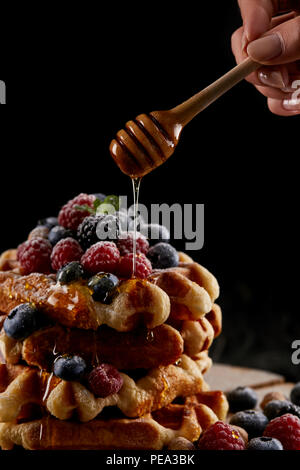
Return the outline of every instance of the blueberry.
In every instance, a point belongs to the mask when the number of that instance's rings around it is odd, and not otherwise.
[[[238,426],[246,430],[248,434],[250,439],[254,437],[261,436],[263,432],[269,421],[267,417],[261,412],[253,410],[242,411],[238,412],[232,416],[230,420],[230,424]]]
[[[154,269],[164,269],[178,266],[179,261],[179,257],[177,252],[175,248],[168,244],[163,242],[160,242],[150,248],[148,252],[147,256],[151,262]]]
[[[291,391],[290,397],[292,402],[296,405],[300,406],[300,382],[298,382]]]
[[[50,231],[48,235],[48,238],[53,247],[55,245],[62,239],[67,238],[69,237],[74,238],[74,233],[70,230],[58,225],[56,226],[54,226]]]
[[[168,229],[164,226],[157,224],[148,224],[150,225],[146,225],[142,226],[141,231],[149,240],[151,244],[159,242],[158,241],[166,243],[169,243],[170,239],[170,233]]]
[[[235,412],[255,408],[258,401],[258,397],[256,392],[252,389],[248,387],[238,387],[228,393],[227,396],[231,412]]]
[[[76,281],[84,277],[84,270],[82,266],[79,262],[75,261],[73,261],[62,267],[57,273],[56,280],[62,284],[67,284],[71,282]]]
[[[300,407],[286,400],[271,400],[264,408],[264,413],[267,417],[270,420],[288,413],[296,416],[300,419]]]
[[[4,328],[6,335],[13,338],[17,340],[24,340],[43,325],[43,319],[41,313],[33,305],[29,303],[25,303],[18,306],[13,309],[6,318],[4,322]]]
[[[54,217],[50,217],[46,218],[39,220],[37,225],[42,225],[48,227],[46,228],[52,229],[54,226],[58,225],[58,218]]]
[[[77,381],[82,379],[86,371],[87,367],[86,363],[81,357],[76,355],[72,356],[66,355],[62,355],[64,356],[60,356],[55,360],[53,368],[53,373],[58,377],[66,381]]]
[[[283,450],[283,447],[281,443],[278,439],[270,437],[258,437],[251,439],[248,445],[247,449],[250,450]]]
[[[107,196],[102,193],[95,193],[93,194],[96,198],[96,199],[100,200],[102,203],[105,199],[106,197]]]
[[[118,278],[114,275],[109,273],[99,273],[93,277],[88,281],[88,286],[93,292],[92,296],[95,301],[99,301],[103,303],[107,303],[107,304],[111,302],[113,293],[119,282]]]

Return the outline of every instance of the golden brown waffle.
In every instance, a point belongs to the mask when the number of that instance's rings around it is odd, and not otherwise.
[[[206,391],[198,394],[187,397],[182,400],[184,406],[188,406],[195,409],[199,418],[198,421],[201,425],[204,431],[211,423],[212,414],[206,410],[209,408],[219,420],[225,420],[227,415],[229,406],[226,397],[222,391]],[[179,417],[184,409],[183,405],[172,403],[152,413],[152,417],[161,424],[166,427],[169,427],[175,429],[180,421]],[[206,414],[206,418],[204,418]]]
[[[182,322],[181,333],[182,337],[184,341],[184,350],[187,355],[191,357],[195,356],[202,351],[208,350],[211,345],[214,338],[214,331],[212,326],[205,317],[198,321],[194,321],[186,320]]]
[[[22,413],[25,406],[36,404],[43,404],[43,398],[47,396],[61,381],[60,379],[41,371],[20,365],[11,366],[4,364],[0,364],[0,422],[4,422],[15,421]]]
[[[70,329],[57,325],[36,331],[23,342],[19,342],[7,336],[3,329],[0,334],[0,361],[15,365],[21,358],[29,365],[36,366],[44,370],[51,370],[55,354],[80,354],[88,363],[94,363],[99,358],[104,362],[110,363],[120,370],[142,369],[149,369],[174,363],[183,352],[188,356],[192,357],[209,348],[215,336],[219,334],[221,329],[221,308],[214,303],[212,311],[204,317],[197,321],[183,320],[170,320],[171,325],[161,325],[151,330],[140,328],[130,332],[121,333],[103,326],[95,332],[90,330]]]
[[[220,334],[222,330],[222,312],[220,306],[216,304],[214,304],[211,311],[207,314],[205,318],[209,321],[212,326],[214,330],[214,337],[217,338]]]
[[[0,354],[2,354],[3,361],[12,364],[18,363],[21,357],[29,365],[35,366],[45,370],[51,370],[56,354],[77,354],[84,358],[88,363],[96,363],[99,357],[104,362],[114,365],[118,369],[122,370],[139,369],[151,369],[161,365],[165,366],[176,362],[183,352],[183,340],[179,332],[169,325],[164,324],[152,329],[140,328],[131,332],[120,333],[110,328],[103,326],[96,331],[65,328],[57,324],[53,326],[36,331],[22,343],[7,336],[3,329],[0,335]]]
[[[22,356],[22,342],[16,340],[6,335],[2,328],[0,335],[0,363],[17,364],[20,360]]]
[[[225,421],[228,412],[229,406],[226,397],[222,391],[202,391],[195,395],[196,396],[189,397],[190,402],[193,403],[205,405],[209,408],[213,410],[219,420]]]
[[[170,297],[171,307],[170,318],[177,320],[197,320],[212,310],[214,300],[219,297],[219,286],[214,276],[206,269],[197,263],[192,262],[190,263],[179,263],[178,267],[161,270],[155,270],[148,279],[163,290]]]
[[[159,367],[150,371],[143,377],[136,381],[127,374],[121,373],[124,382],[122,388],[117,394],[111,395],[106,398],[96,398],[85,386],[78,382],[67,382],[59,379],[48,373],[24,366],[16,366],[0,364],[0,390],[4,390],[0,395],[0,422],[8,422],[17,419],[23,407],[29,404],[36,404],[44,408],[55,417],[63,420],[70,419],[75,413],[80,421],[88,421],[93,419],[101,413],[103,409],[109,406],[117,406],[126,417],[138,417],[163,407],[170,403],[178,396],[188,396],[209,389],[203,378],[203,374],[210,365],[209,356],[203,356],[193,360],[184,355],[178,360],[178,365],[170,365],[166,367]]]
[[[194,262],[192,258],[184,252],[178,252],[179,260],[180,263],[192,263]]]
[[[173,318],[169,318],[167,322],[179,331],[184,341],[184,353],[191,357],[193,357],[202,351],[209,350],[213,340],[220,334],[222,327],[222,316],[220,307],[216,304],[214,304],[211,311],[203,317],[196,321],[186,320],[174,320]]]
[[[12,249],[4,252],[0,255],[0,271],[12,271],[18,273],[20,273],[20,269],[19,264],[17,260],[17,251],[16,249]]]
[[[5,450],[10,450],[16,445],[32,450],[70,450],[74,449],[87,450],[159,450],[167,446],[175,437],[184,437],[190,441],[196,441],[204,430],[219,419],[224,419],[227,413],[228,405],[226,397],[219,391],[202,393],[202,395],[189,397],[183,400],[183,404],[171,404],[155,412],[136,419],[114,419],[102,420],[98,419],[85,423],[79,423],[67,421],[61,421],[51,417],[46,417],[42,419],[19,424],[13,423],[6,423],[0,424],[0,446]]]
[[[207,372],[208,372],[212,365],[212,360],[209,356],[208,354],[208,350],[204,350],[206,351],[202,351],[193,357],[193,359],[197,364],[203,375]]]
[[[171,318],[186,320],[197,320],[212,310],[214,300],[219,296],[219,286],[213,275],[203,267],[196,263],[180,263],[178,267],[164,270],[156,270],[146,281],[136,280],[129,280],[121,282],[116,295],[110,305],[105,305],[92,299],[90,291],[84,282],[76,282],[63,286],[55,282],[51,277],[36,273],[26,276],[22,276],[11,271],[0,270],[0,310],[5,313],[21,303],[28,302],[33,302],[51,318],[66,326],[87,329],[97,329],[100,325],[104,324],[120,331],[129,331],[142,324],[150,328],[163,324],[170,314]],[[10,255],[1,255],[5,260],[2,264],[3,270],[7,265],[7,259],[15,251],[9,250]],[[10,263],[16,262],[10,258]]]
[[[142,324],[149,328],[153,328],[165,322],[169,315],[170,309],[170,301],[167,294],[161,289],[148,281],[133,280],[123,281],[118,288],[118,292],[110,305],[94,301],[86,284],[82,282],[75,282],[68,285],[61,285],[48,276],[36,273],[25,276],[21,276],[15,273],[1,271],[0,276],[0,311],[7,313],[13,308],[21,303],[31,302],[39,306],[51,319],[56,320],[65,326],[96,330],[100,325],[104,324],[120,331],[129,331]]]
[[[3,450],[10,450],[17,445],[29,450],[144,450],[142,449],[152,450],[161,449],[171,441],[173,437],[180,435],[180,432],[195,437],[196,433],[199,429],[189,428],[176,431],[162,427],[150,417],[145,417],[134,420],[124,419],[106,421],[94,420],[88,423],[80,423],[56,420],[55,418],[46,418],[39,420],[18,424],[8,423],[0,424],[0,445]],[[191,424],[197,426],[196,417]]]

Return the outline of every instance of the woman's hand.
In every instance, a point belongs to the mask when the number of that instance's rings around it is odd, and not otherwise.
[[[300,0],[238,0],[244,25],[232,35],[232,49],[238,64],[248,56],[260,63],[264,64],[258,71],[251,74],[246,79],[251,83],[267,98],[270,111],[280,116],[288,116],[300,114]],[[279,16],[275,15],[285,11],[289,12]]]

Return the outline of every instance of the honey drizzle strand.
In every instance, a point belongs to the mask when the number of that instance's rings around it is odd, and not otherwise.
[[[139,201],[139,195],[141,179],[140,177],[138,178],[132,178],[133,191],[134,207],[134,223],[133,244],[133,263],[132,272],[133,270],[132,276],[135,277],[136,269],[136,244],[137,224],[138,205]]]

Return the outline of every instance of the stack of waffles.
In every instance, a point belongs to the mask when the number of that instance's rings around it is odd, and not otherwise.
[[[225,420],[228,408],[227,400],[221,391],[210,391],[204,377],[212,362],[207,353],[213,340],[221,332],[221,310],[215,302],[219,294],[218,283],[213,275],[185,254],[179,253],[180,261],[178,267],[154,271],[146,280],[130,279],[121,281],[116,294],[109,305],[94,300],[84,279],[62,286],[53,276],[37,273],[22,276],[15,249],[2,254],[0,261],[1,360],[0,371],[0,447],[7,451],[16,446],[34,450],[67,449],[156,449],[171,448],[173,440],[181,436],[192,442],[197,441],[204,430],[218,420]],[[91,368],[103,363],[113,365],[119,372],[124,383],[119,391],[104,398],[95,396],[85,381],[65,381],[53,374],[53,365],[57,357],[68,354],[79,355]],[[47,320],[44,326],[21,341],[8,336],[2,325],[11,310],[23,303],[33,303]]]

